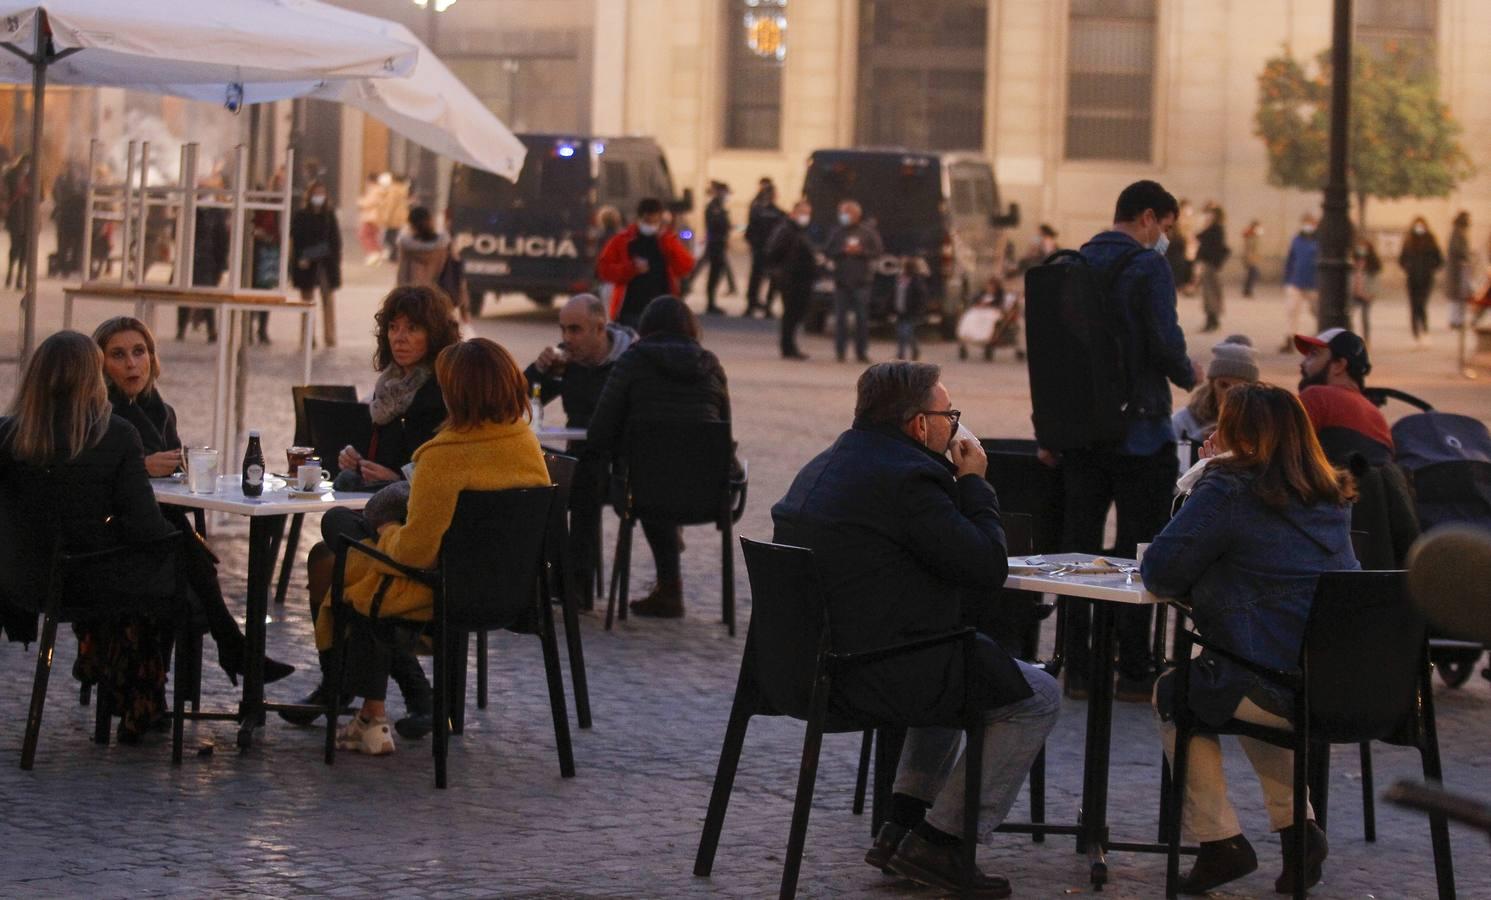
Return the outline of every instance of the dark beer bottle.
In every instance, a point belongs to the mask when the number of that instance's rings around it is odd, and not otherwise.
[[[257,497],[263,494],[265,465],[260,440],[260,433],[256,430],[250,430],[248,444],[243,461],[242,472],[242,492],[245,497]]]

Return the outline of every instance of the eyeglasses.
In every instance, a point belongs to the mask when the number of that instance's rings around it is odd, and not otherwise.
[[[946,417],[949,421],[951,429],[956,430],[961,416],[961,411],[956,409],[951,409],[947,410],[920,410],[917,414],[926,415],[933,415]]]

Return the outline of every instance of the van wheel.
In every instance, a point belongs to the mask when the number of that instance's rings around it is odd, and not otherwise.
[[[548,308],[553,306],[555,298],[553,294],[529,294],[529,299],[537,305],[544,308]]]

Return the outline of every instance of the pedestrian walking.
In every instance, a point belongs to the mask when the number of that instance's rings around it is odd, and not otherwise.
[[[1431,345],[1427,316],[1427,304],[1436,273],[1444,263],[1444,258],[1436,238],[1423,216],[1414,219],[1404,240],[1399,257],[1399,264],[1406,276],[1411,312],[1411,328],[1415,346],[1422,348]]]
[[[290,231],[291,252],[294,265],[290,272],[291,283],[298,289],[303,300],[311,301],[319,290],[322,306],[322,329],[326,348],[336,347],[335,291],[341,287],[341,265],[342,253],[340,225],[326,185],[314,181],[307,189],[302,207],[292,215]]]
[[[1243,263],[1245,267],[1245,277],[1242,293],[1243,298],[1252,298],[1255,286],[1261,273],[1261,240],[1264,230],[1259,220],[1253,219],[1242,232],[1243,244]]]
[[[251,231],[251,257],[252,261],[251,284],[255,289],[272,289],[278,287],[281,249],[280,234],[280,216],[278,211],[269,209],[254,210],[250,219]],[[265,311],[249,313],[250,322],[261,344],[270,344],[270,339],[267,332],[269,313]],[[285,173],[283,165],[275,172],[269,188],[276,193],[284,189]]]
[[[745,238],[751,250],[751,266],[747,283],[747,307],[744,316],[750,316],[757,308],[761,309],[763,317],[770,318],[772,296],[780,291],[769,279],[765,257],[766,246],[776,228],[786,217],[786,213],[775,204],[775,184],[768,178],[762,178],[758,192],[749,209]],[[761,295],[764,282],[766,295],[763,301]]]
[[[1173,279],[1178,291],[1189,296],[1193,291],[1195,251],[1193,233],[1193,210],[1188,200],[1181,199],[1175,221],[1168,231],[1168,242],[1164,255],[1172,273]]]
[[[409,211],[407,227],[398,237],[397,286],[417,285],[437,288],[451,303],[461,321],[469,318],[460,311],[469,309],[469,292],[458,262],[452,254],[450,234],[436,229],[432,215],[427,207],[417,206]]]
[[[779,224],[767,245],[766,260],[773,283],[781,286],[783,307],[780,329],[780,351],[783,359],[804,360],[809,357],[798,349],[796,333],[811,304],[813,286],[817,279],[819,254],[810,230],[812,210],[810,203],[804,199],[795,204],[790,218]]]
[[[868,315],[870,292],[876,262],[884,251],[880,235],[874,227],[862,221],[863,213],[860,204],[852,199],[840,203],[837,214],[839,225],[829,237],[825,253],[832,265],[834,279],[835,351],[838,361],[844,362],[849,338],[848,315],[853,312],[855,319],[854,339],[856,359],[862,363],[868,363]]]
[[[1206,227],[1198,234],[1196,255],[1199,271],[1198,277],[1202,294],[1205,317],[1203,332],[1212,332],[1218,330],[1224,309],[1224,297],[1220,273],[1231,252],[1226,242],[1225,215],[1221,207],[1208,203]]]
[[[67,277],[81,272],[82,262],[82,249],[86,216],[86,181],[80,162],[68,161],[53,183],[53,205],[52,218],[56,224],[57,244],[53,273],[60,277]]]
[[[705,209],[705,248],[704,261],[708,267],[706,286],[707,314],[719,314],[723,312],[717,305],[716,298],[719,280],[729,269],[727,256],[731,222],[727,206],[730,192],[727,184],[713,180],[710,184],[711,198]]]
[[[376,173],[368,173],[364,189],[358,201],[358,234],[359,242],[364,252],[364,264],[370,266],[377,265],[383,261],[382,247],[383,243],[382,228],[380,224],[381,209],[384,201],[384,190]]]
[[[1381,260],[1371,239],[1364,232],[1358,234],[1354,242],[1352,258],[1353,267],[1351,286],[1351,298],[1353,307],[1358,311],[1361,323],[1360,333],[1365,343],[1370,347],[1370,313],[1372,304],[1376,297],[1377,281],[1382,268]]]
[[[28,273],[27,247],[31,188],[30,183],[30,154],[22,154],[4,172],[3,178],[7,203],[4,219],[6,229],[10,236],[10,242],[5,287],[12,287],[12,277],[17,288],[23,287]]]
[[[410,212],[410,182],[405,178],[397,177],[387,172],[379,175],[378,183],[383,192],[382,203],[379,209],[379,221],[383,231],[383,259],[393,259],[398,251],[397,245],[400,232],[407,220]]]
[[[920,257],[906,256],[901,259],[894,286],[893,305],[896,322],[897,346],[896,359],[919,361],[919,348],[916,336],[916,329],[925,316],[927,303],[926,265]]]
[[[228,267],[231,239],[228,226],[229,209],[199,206],[196,210],[191,282],[195,287],[218,288]],[[178,306],[176,340],[184,341],[187,325],[205,324],[209,343],[215,343],[217,339],[217,316],[214,308]],[[218,170],[199,180],[200,187],[224,190],[228,187],[225,176]],[[164,225],[159,225],[157,232],[164,241]],[[147,235],[150,226],[147,220]]]
[[[1455,330],[1464,326],[1466,304],[1472,292],[1472,253],[1469,237],[1470,217],[1468,212],[1461,210],[1453,220],[1452,229],[1447,248],[1447,263],[1444,287],[1446,296],[1450,303],[1450,327]]]
[[[1285,313],[1287,324],[1285,336],[1279,352],[1294,353],[1294,335],[1299,332],[1298,324],[1301,312],[1308,309],[1312,316],[1316,314],[1317,307],[1318,265],[1319,247],[1316,232],[1317,220],[1313,214],[1307,213],[1301,218],[1301,228],[1291,241],[1284,268]]]
[[[679,283],[693,268],[693,257],[675,232],[663,228],[663,204],[658,198],[648,197],[639,201],[636,222],[614,235],[605,245],[597,262],[598,275],[613,285],[609,311],[613,320],[634,329],[638,326],[643,312],[654,298],[666,295],[676,296]]]

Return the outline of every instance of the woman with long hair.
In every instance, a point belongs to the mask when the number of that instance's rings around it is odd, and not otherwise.
[[[1256,382],[1260,376],[1257,355],[1249,337],[1240,334],[1230,336],[1212,348],[1212,358],[1208,366],[1205,381],[1194,390],[1187,405],[1173,414],[1172,422],[1178,441],[1199,444],[1212,434],[1216,427],[1223,398],[1230,389],[1238,384]]]
[[[398,257],[396,281],[397,285],[416,285],[430,287],[445,293],[463,320],[468,319],[469,295],[464,277],[456,266],[449,234],[437,229],[430,209],[417,205],[409,211],[407,228],[399,234],[397,243]]]
[[[1283,670],[1296,668],[1318,579],[1323,572],[1359,568],[1350,540],[1351,508],[1356,489],[1349,476],[1330,467],[1302,403],[1286,389],[1261,383],[1235,386],[1225,395],[1216,433],[1206,443],[1208,457],[1180,481],[1190,496],[1144,554],[1141,573],[1146,589],[1161,597],[1189,598],[1196,630],[1214,644],[1265,666]],[[1196,864],[1180,885],[1183,893],[1202,893],[1256,870],[1257,859],[1228,800],[1217,737],[1201,735],[1191,738],[1182,824],[1200,846]],[[1183,703],[1204,723],[1216,726],[1233,719],[1279,728],[1291,728],[1292,696],[1209,649],[1194,664],[1188,697],[1174,697],[1172,672],[1157,681],[1155,700],[1164,752],[1173,757],[1175,738],[1172,711]],[[1280,893],[1293,892],[1293,752],[1242,736],[1240,742],[1258,776],[1273,832],[1281,832],[1285,867],[1275,886]],[[1328,845],[1309,810],[1306,870],[1310,886],[1317,882]]]
[[[103,371],[113,414],[132,424],[140,437],[147,474],[152,478],[168,477],[179,469],[183,458],[175,410],[163,400],[156,385],[162,371],[153,334],[143,322],[123,315],[105,321],[94,330],[93,339],[103,354]],[[219,663],[234,684],[245,669],[243,632],[225,603],[218,577],[215,556],[193,529],[182,507],[168,506],[161,510],[168,524],[191,539],[185,542],[179,558],[192,595],[218,648]],[[277,681],[293,673],[295,667],[266,657],[264,664],[265,682]]]
[[[381,522],[375,529],[364,518],[348,511],[328,511],[322,534],[334,531],[368,543],[396,561],[417,568],[429,568],[437,564],[442,539],[451,522],[461,491],[493,491],[551,484],[542,450],[529,424],[527,380],[508,351],[486,338],[477,338],[446,347],[436,360],[435,372],[450,413],[439,433],[415,453],[405,522]],[[350,694],[364,699],[361,711],[339,731],[337,747],[378,756],[394,751],[394,745],[384,704],[394,654],[412,654],[415,633],[396,634],[391,644],[360,618],[349,647]],[[431,589],[419,581],[388,573],[365,555],[350,552],[346,562],[344,601],[366,616],[377,598],[382,616],[407,620],[428,620],[434,612]],[[328,650],[334,626],[328,608],[323,608],[315,621],[319,648]]]
[[[622,442],[628,423],[637,420],[731,421],[730,403],[725,373],[716,355],[701,346],[698,321],[687,305],[677,297],[665,294],[652,300],[639,318],[639,338],[614,365],[590,421],[586,446],[591,450],[614,454],[622,450]],[[676,523],[642,520],[642,528],[656,562],[657,583],[644,598],[629,604],[632,612],[641,615],[675,619],[684,615],[679,529]]]
[[[63,330],[43,340],[29,360],[8,415],[0,420],[0,508],[8,518],[7,558],[0,568],[0,594],[40,598],[45,589],[48,563],[56,545],[72,553],[100,550],[162,537],[172,529],[159,510],[150,486],[140,437],[127,421],[112,415],[103,375],[101,351],[86,334]],[[73,674],[86,684],[97,683],[121,715],[119,741],[132,744],[166,715],[164,689],[171,625],[141,616],[77,622],[79,653]],[[13,614],[6,617],[12,640],[34,640],[34,616],[28,633],[18,634]],[[73,578],[109,580],[111,573],[72,572]]]
[[[1398,262],[1406,276],[1411,312],[1411,329],[1416,347],[1427,347],[1430,341],[1427,314],[1428,299],[1431,292],[1437,270],[1444,264],[1444,258],[1436,238],[1423,216],[1414,218],[1404,239]]]

